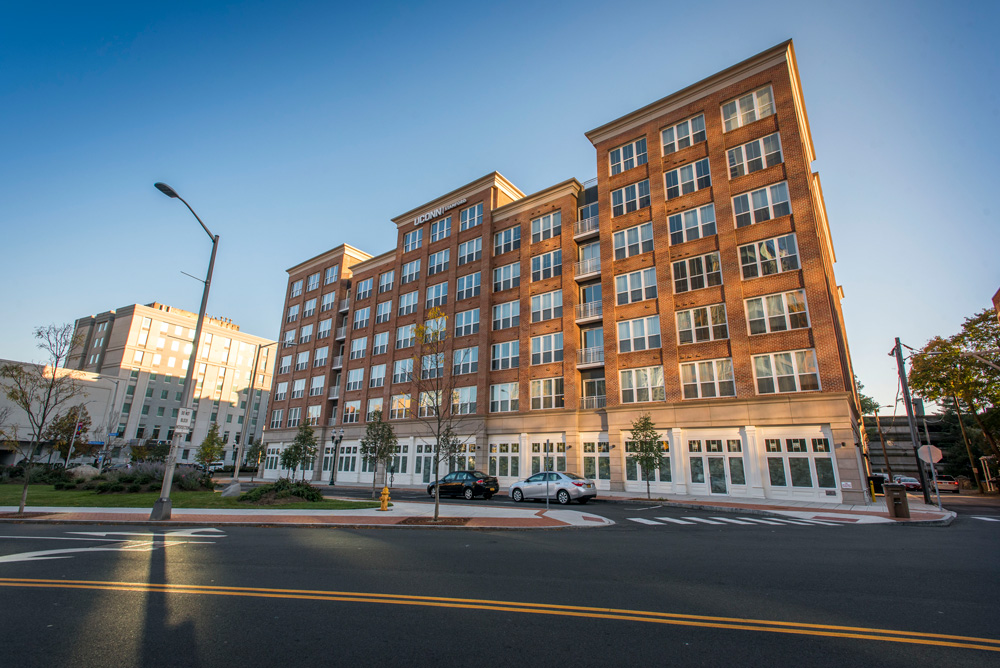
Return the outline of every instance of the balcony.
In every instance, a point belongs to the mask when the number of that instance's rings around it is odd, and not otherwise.
[[[589,410],[602,409],[606,407],[606,398],[603,394],[598,396],[586,396],[581,398],[581,408],[585,410]]]
[[[339,369],[343,367],[343,355],[338,355],[333,357],[332,361],[331,368],[335,369]]]
[[[334,400],[339,399],[340,395],[340,390],[339,386],[331,387],[328,395],[328,399]]]
[[[349,310],[350,302],[349,298],[346,298],[339,301],[339,310],[342,314]]]
[[[346,333],[347,329],[346,325],[336,328],[335,336],[335,340],[346,340]]]
[[[604,362],[604,351],[603,347],[581,349],[578,351],[577,368],[585,368],[603,366]]]
[[[576,317],[575,319],[578,324],[602,319],[603,315],[603,304],[599,301],[580,303],[576,307]]]
[[[594,257],[574,264],[574,276],[577,281],[588,279],[600,275],[601,269],[600,257]]]
[[[593,236],[597,236],[599,232],[599,216],[594,216],[574,223],[574,240],[582,240]]]

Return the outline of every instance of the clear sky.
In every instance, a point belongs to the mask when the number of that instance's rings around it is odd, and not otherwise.
[[[208,313],[230,318],[251,334],[277,338],[288,267],[343,242],[376,254],[389,250],[396,237],[392,217],[496,169],[528,194],[574,176],[582,181],[596,176],[595,152],[582,133],[793,37],[838,259],[850,345],[858,376],[883,405],[896,401],[895,363],[887,356],[896,335],[915,348],[934,335],[957,332],[963,318],[988,306],[1000,283],[996,172],[1000,133],[1000,51],[996,38],[1000,9],[998,2],[690,2],[452,3],[206,2],[5,3],[0,12],[0,242],[2,252],[0,358],[39,359],[30,330],[132,303],[160,302],[197,311],[202,285],[180,273],[205,274],[211,244],[183,205],[152,188],[161,179],[176,188],[221,239]]]

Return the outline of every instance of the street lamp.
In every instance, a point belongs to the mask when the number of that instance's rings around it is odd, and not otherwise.
[[[165,183],[158,182],[153,185],[161,192],[169,197],[179,199],[191,212],[212,241],[212,250],[195,331],[192,348],[184,381],[182,407],[179,412],[166,464],[160,497],[155,503],[150,516],[151,521],[169,520],[171,516],[172,502],[170,498],[172,479],[176,464],[177,451],[185,434],[188,433],[187,428],[178,426],[183,413],[191,409],[194,398],[194,388],[193,377],[197,361],[202,331],[219,239],[219,235],[213,235],[186,201],[178,195],[176,191]],[[190,418],[190,412],[186,417]]]
[[[334,446],[335,450],[331,466],[331,474],[330,485],[334,487],[336,478],[337,464],[339,453],[339,446],[343,439],[344,433],[343,427],[337,432],[331,434],[331,440]]]
[[[248,433],[249,418],[253,404],[253,399],[255,392],[254,385],[258,374],[257,373],[261,355],[261,351],[266,349],[272,346],[276,346],[278,342],[274,342],[257,347],[250,379],[247,391],[247,404],[243,416],[243,424],[238,445],[237,444],[236,458],[232,483],[238,483],[244,450]],[[265,361],[265,371],[266,369],[266,359]]]

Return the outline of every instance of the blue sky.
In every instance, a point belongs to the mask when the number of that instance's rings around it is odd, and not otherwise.
[[[496,169],[529,194],[572,176],[584,180],[596,175],[595,154],[584,132],[793,37],[838,259],[837,277],[846,294],[844,307],[855,368],[867,388],[884,404],[896,401],[895,363],[887,356],[896,335],[915,348],[934,335],[956,332],[963,318],[987,306],[1000,283],[998,207],[992,199],[1000,123],[1000,54],[993,33],[1000,22],[1000,4],[920,2],[755,3],[585,2],[559,3],[287,3],[9,3],[0,12],[0,239],[4,262],[0,358],[38,359],[30,330],[131,303],[161,302],[197,311],[201,285],[179,272],[204,275],[211,244],[185,208],[152,188],[161,179],[179,190],[221,241],[208,312],[232,319],[249,333],[277,338],[287,268],[343,241],[373,253],[387,251],[395,238],[390,218]],[[274,243],[292,231],[296,242]]]

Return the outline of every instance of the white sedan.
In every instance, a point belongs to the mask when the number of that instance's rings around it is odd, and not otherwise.
[[[571,473],[545,471],[533,475],[526,479],[512,484],[509,490],[509,496],[516,502],[520,502],[526,499],[540,499],[551,498],[557,500],[560,504],[565,505],[575,500],[582,504],[596,497],[596,486],[594,482]]]

